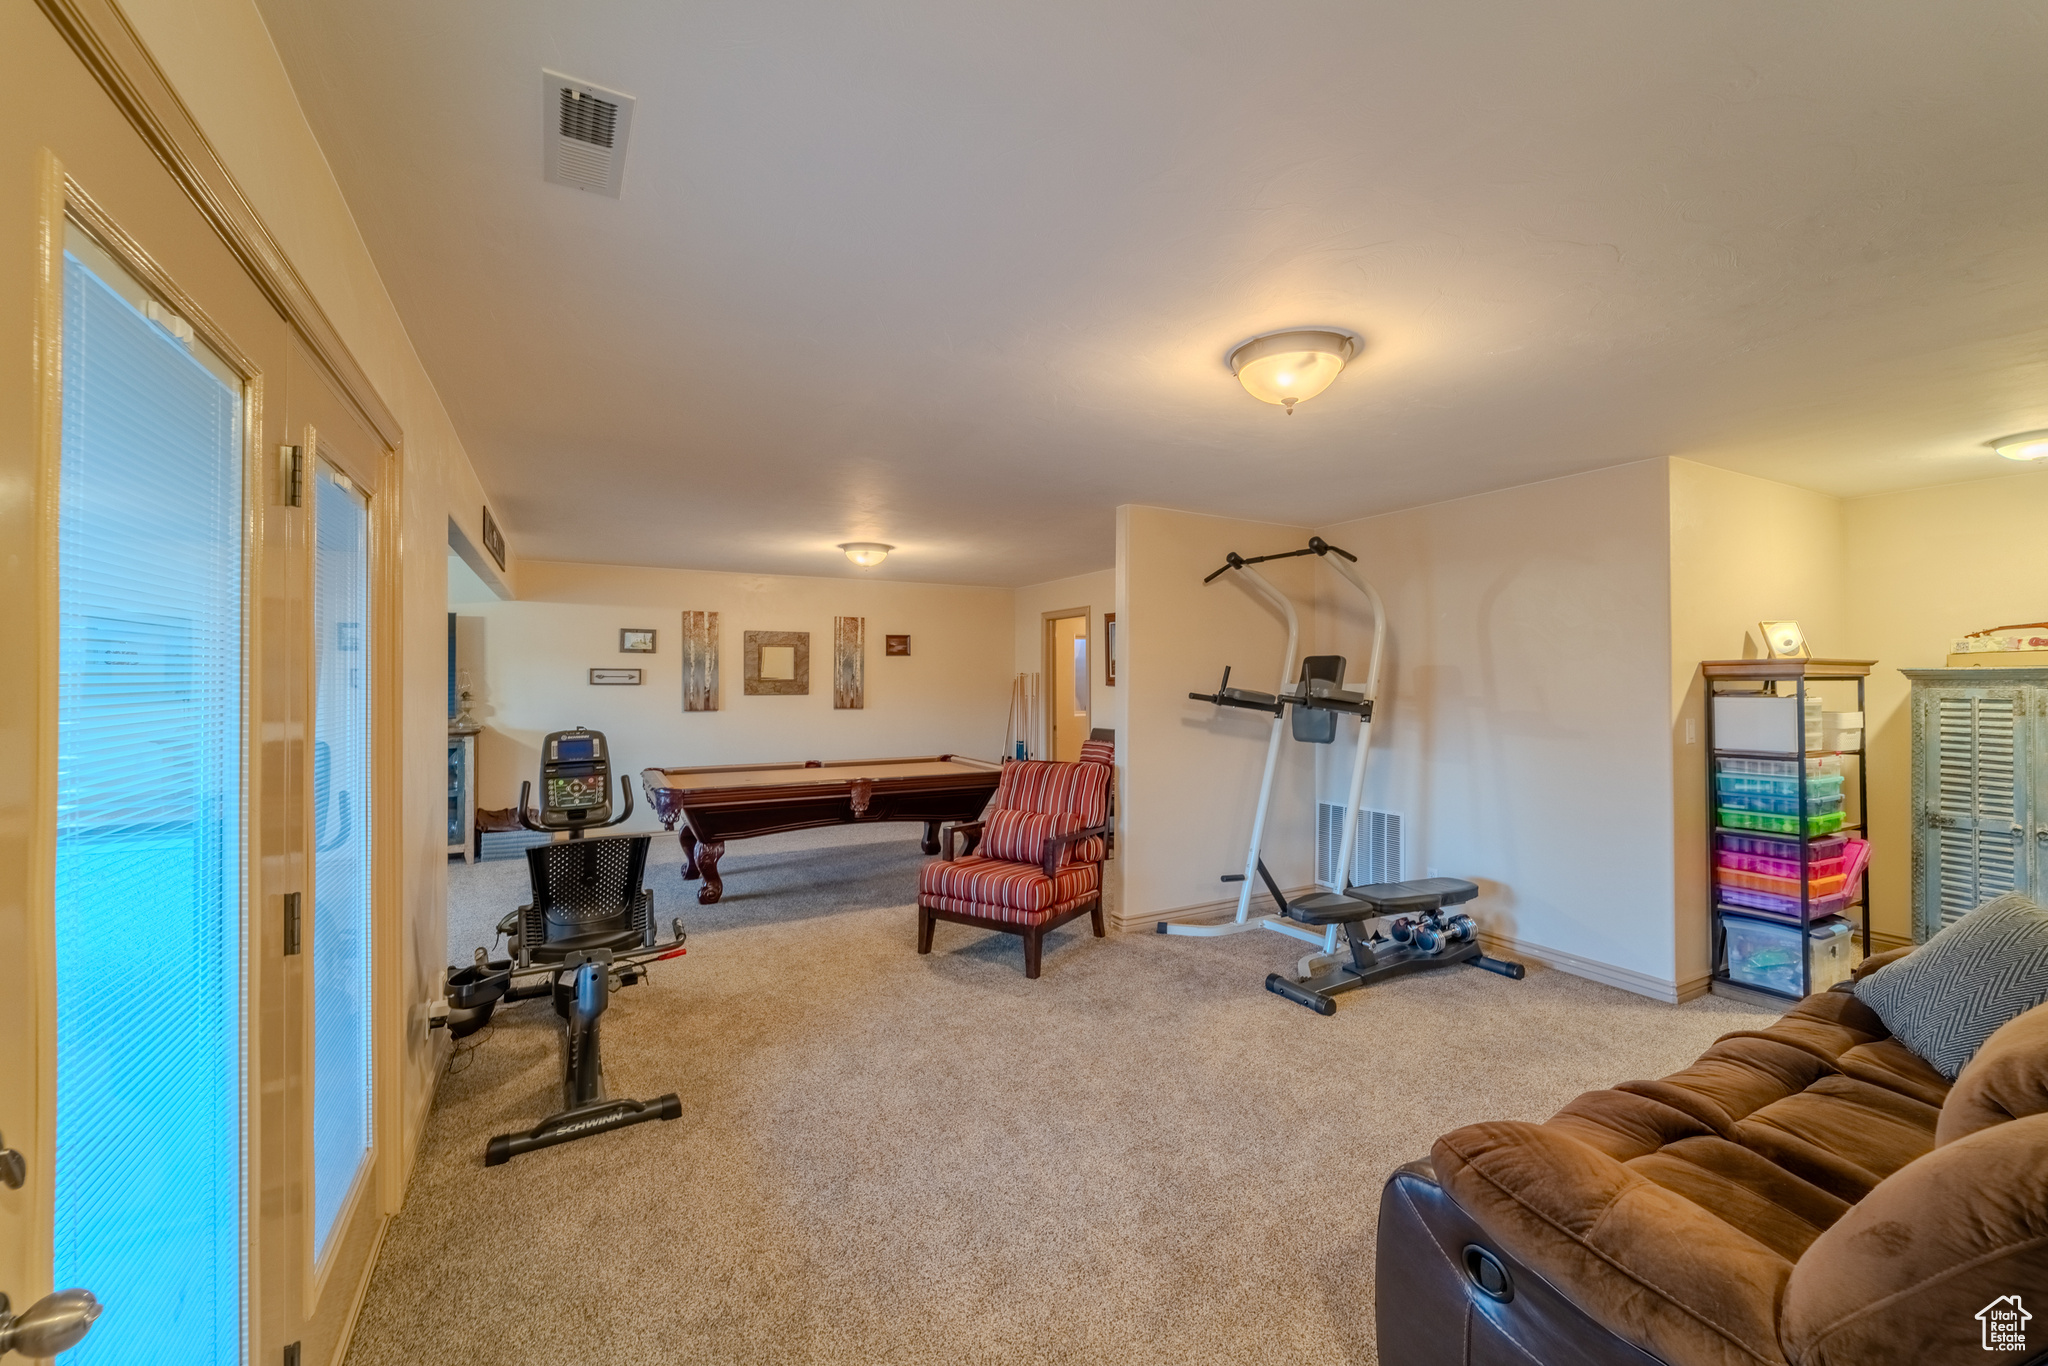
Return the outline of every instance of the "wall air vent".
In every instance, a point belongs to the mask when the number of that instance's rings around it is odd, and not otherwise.
[[[549,71],[543,71],[544,179],[550,182],[615,198],[620,196],[624,157],[636,98]]]
[[[1404,880],[1405,870],[1402,814],[1361,808],[1355,836],[1349,885],[1359,886]],[[1321,886],[1335,889],[1345,807],[1320,801],[1317,806],[1316,879]]]

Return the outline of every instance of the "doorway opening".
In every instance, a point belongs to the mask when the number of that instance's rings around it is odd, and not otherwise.
[[[1045,656],[1047,720],[1047,757],[1056,761],[1076,762],[1090,731],[1091,693],[1090,683],[1089,612],[1085,608],[1047,615]]]

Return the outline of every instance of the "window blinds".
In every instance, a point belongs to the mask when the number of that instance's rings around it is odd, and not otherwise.
[[[239,386],[222,381],[220,362],[143,317],[140,288],[83,241],[64,258],[62,441],[58,499],[59,643],[55,914],[58,1038],[54,1252],[56,1285],[90,1287],[108,1310],[66,1363],[239,1363],[242,1352],[243,1213],[242,532]]]
[[[314,922],[311,948],[314,991],[314,1248],[321,1256],[371,1146],[371,1022],[370,653],[367,631],[369,572],[369,517],[365,498],[324,460],[316,462],[314,608],[316,686],[313,789],[314,837]]]

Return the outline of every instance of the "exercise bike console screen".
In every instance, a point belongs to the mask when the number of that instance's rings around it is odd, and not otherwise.
[[[549,734],[543,742],[540,781],[541,804],[538,813],[526,814],[524,792],[521,800],[522,823],[533,829],[580,831],[616,824],[612,818],[611,771],[608,749],[603,733],[580,729]],[[630,790],[628,786],[626,814],[630,814]]]
[[[548,778],[544,801],[547,807],[557,810],[588,810],[604,805],[608,795],[608,784],[603,777],[582,777],[558,776]]]

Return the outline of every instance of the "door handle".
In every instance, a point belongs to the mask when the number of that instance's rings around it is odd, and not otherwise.
[[[6,1296],[0,1293],[0,1357],[12,1351],[31,1358],[50,1358],[69,1349],[83,1339],[103,1309],[91,1292],[81,1289],[68,1289],[43,1297],[18,1316],[11,1313]]]

